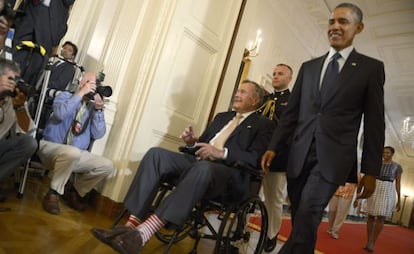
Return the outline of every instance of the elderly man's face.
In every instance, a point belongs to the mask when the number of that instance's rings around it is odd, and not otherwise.
[[[233,108],[236,112],[240,113],[244,113],[248,112],[253,111],[256,109],[260,99],[256,94],[255,85],[251,83],[242,83],[239,87],[235,95],[234,96],[233,104]]]

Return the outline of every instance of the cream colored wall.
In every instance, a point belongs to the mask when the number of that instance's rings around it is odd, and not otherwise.
[[[228,107],[229,101],[240,64],[244,48],[248,46],[249,42],[255,40],[257,29],[262,30],[262,41],[258,56],[250,59],[252,60],[249,73],[248,78],[261,84],[264,78],[271,78],[274,66],[279,63],[285,63],[291,66],[294,71],[294,77],[289,87],[293,87],[296,75],[302,62],[316,56],[323,54],[328,51],[329,45],[325,35],[325,31],[321,31],[319,25],[310,14],[310,10],[303,7],[307,5],[301,0],[282,1],[272,0],[248,0],[242,21],[240,26],[240,30],[236,40],[233,53],[224,82],[223,90],[221,94],[216,112],[224,110]],[[328,9],[326,12],[327,21],[329,14]]]
[[[62,41],[71,40],[79,46],[80,50],[77,60],[88,71],[99,72],[102,68],[106,74],[105,83],[112,86],[114,93],[110,98],[105,112],[108,128],[108,132],[104,139],[96,141],[92,152],[104,155],[113,160],[118,170],[116,176],[108,180],[102,190],[102,194],[116,201],[122,201],[142,156],[150,147],[160,145],[174,150],[180,143],[179,135],[186,124],[192,124],[201,132],[202,127],[206,124],[228,48],[241,0],[235,0],[223,2],[219,0],[200,1],[182,0],[144,0],[128,1],[76,0],[69,22],[69,30]]]

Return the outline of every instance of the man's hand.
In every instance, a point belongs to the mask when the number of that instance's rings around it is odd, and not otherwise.
[[[201,147],[195,152],[195,155],[201,159],[208,159],[212,160],[217,159],[223,159],[224,157],[224,150],[221,150],[212,145],[208,143],[197,143],[197,147]]]
[[[15,90],[16,84],[15,80],[8,75],[0,75],[0,94],[6,91],[13,92]]]
[[[16,89],[16,96],[12,99],[13,105],[14,108],[16,109],[24,106],[27,99],[27,98],[24,93],[22,93],[17,87]]]
[[[94,97],[94,106],[95,110],[103,110],[105,106],[104,103],[103,99],[102,98],[99,94],[95,94]]]
[[[269,168],[271,164],[272,161],[276,155],[276,152],[271,150],[267,150],[263,155],[261,161],[261,165],[262,169],[266,175],[268,173],[270,169]]]
[[[376,176],[375,176],[367,174],[365,175],[364,175],[358,185],[357,192],[357,198],[362,199],[364,199],[370,197],[373,193],[375,189],[376,185]]]
[[[77,93],[78,93],[78,95],[82,97],[87,94],[91,93],[95,93],[96,89],[96,81],[94,80],[86,80],[85,82],[80,85],[80,88]],[[83,82],[83,81],[84,80],[80,81]]]
[[[194,145],[197,142],[198,138],[196,137],[194,132],[192,126],[188,126],[183,132],[180,136],[185,143],[190,146]]]
[[[0,16],[0,36],[4,36],[4,38],[6,37],[9,29],[9,21],[4,17],[6,16]]]

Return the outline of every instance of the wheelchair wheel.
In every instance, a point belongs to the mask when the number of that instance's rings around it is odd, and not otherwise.
[[[181,228],[165,228],[165,227],[161,229],[155,233],[157,239],[164,243],[176,243],[182,240],[188,236],[193,228],[191,222],[189,221],[190,222],[184,224]]]
[[[216,244],[215,253],[231,253],[254,254],[258,254],[262,253],[267,232],[268,222],[266,209],[263,202],[257,197],[252,197],[242,204],[237,211],[232,212],[228,212],[227,216],[224,218],[220,227],[219,236]]]

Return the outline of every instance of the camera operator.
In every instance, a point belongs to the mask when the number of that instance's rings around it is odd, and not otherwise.
[[[10,60],[0,58],[0,182],[11,175],[16,168],[22,165],[33,155],[37,148],[37,142],[33,137],[25,134],[16,134],[16,127],[19,127],[24,131],[28,130],[30,119],[24,105],[27,97],[16,87],[16,80],[20,74],[20,70],[18,64]],[[0,201],[4,201],[6,199],[6,195],[0,188]]]
[[[87,207],[82,199],[87,193],[99,183],[114,172],[113,162],[106,158],[91,153],[87,150],[92,141],[103,137],[106,131],[106,127],[103,110],[104,108],[104,101],[100,94],[96,93],[97,85],[96,75],[93,73],[85,73],[79,82],[79,86],[76,92],[73,94],[67,91],[63,91],[54,99],[53,106],[53,111],[46,125],[43,135],[43,140],[40,140],[40,146],[37,154],[41,160],[43,165],[48,169],[53,170],[53,176],[51,180],[49,192],[45,195],[42,203],[44,210],[52,214],[59,214],[60,210],[58,202],[60,194],[70,208],[81,211]],[[76,180],[73,184],[69,181],[72,172],[77,173]]]

